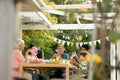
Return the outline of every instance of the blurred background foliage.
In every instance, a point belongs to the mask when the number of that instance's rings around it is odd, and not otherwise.
[[[54,48],[51,48],[57,44],[58,43],[54,42],[53,37],[54,34],[52,34],[54,33],[48,30],[43,30],[45,31],[41,30],[40,31],[38,30],[24,30],[23,33],[23,38],[25,41],[25,46],[26,44],[24,51],[24,55],[27,50],[30,44],[34,44],[39,47],[40,47],[40,51],[38,55],[40,57],[42,57],[42,52],[41,52],[43,48],[45,54],[45,58],[50,58],[54,52],[54,49],[53,51]]]

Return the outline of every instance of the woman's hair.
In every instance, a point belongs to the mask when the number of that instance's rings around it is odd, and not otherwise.
[[[90,45],[88,44],[84,44],[81,46],[87,50],[91,49],[90,48]]]
[[[29,47],[30,50],[33,46],[37,46],[33,44],[32,43]]]
[[[37,46],[33,44],[32,43],[29,47],[29,49],[32,49],[32,47]],[[31,55],[31,52],[29,52],[28,55]]]
[[[15,45],[14,48],[17,49],[19,48],[19,45],[24,44],[24,40],[20,39],[18,39],[15,41]]]

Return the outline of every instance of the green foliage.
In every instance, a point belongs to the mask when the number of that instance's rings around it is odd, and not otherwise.
[[[112,0],[101,0],[104,2],[99,2],[97,3],[99,12],[103,13],[104,12],[110,12],[111,11],[113,6],[112,5]]]
[[[112,30],[110,33],[110,38],[112,42],[112,43],[116,43],[117,40],[120,39],[120,33],[116,31]]]
[[[73,46],[71,48],[71,52],[76,51],[78,50],[76,44],[76,42],[73,42]]]
[[[114,1],[115,5],[114,11],[118,14],[120,13],[120,0],[116,0]]]
[[[70,49],[70,48],[67,43],[66,41],[64,45],[65,51],[63,52],[70,54],[69,52],[71,52]]]
[[[100,44],[97,40],[96,43],[96,50],[100,50]]]
[[[45,16],[53,23],[51,24],[57,24],[58,22],[58,18],[55,16],[48,13],[45,13],[44,11]]]
[[[58,19],[58,23],[63,24],[65,24],[67,20],[66,21],[66,17],[57,15],[56,16]]]
[[[55,37],[63,40],[69,41],[73,41],[80,42],[78,39],[79,36],[82,36],[82,38],[81,42],[87,42],[91,41],[91,34],[92,30],[62,30],[64,31],[61,30],[55,33]]]
[[[73,22],[71,23],[73,23],[77,20],[76,19],[74,12],[71,12],[69,15],[69,23]]]
[[[25,48],[23,52],[24,52],[25,55],[25,53],[28,48],[30,44],[34,44],[44,50],[45,56],[45,58],[50,58],[50,56],[55,52],[50,48],[57,42],[54,42],[53,38],[54,34],[52,33],[55,33],[48,30],[43,30],[45,31],[41,30],[42,31],[36,30],[24,30],[23,33],[23,40],[25,40]],[[42,54],[40,50],[39,55],[41,55]]]
[[[49,2],[48,0],[47,0],[43,0],[48,6]]]
[[[49,2],[55,2],[55,4],[64,4],[65,0],[49,0]]]

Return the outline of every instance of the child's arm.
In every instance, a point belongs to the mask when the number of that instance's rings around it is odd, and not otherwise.
[[[30,49],[28,49],[25,55],[25,59],[27,60],[29,52],[32,50]]]
[[[78,67],[79,67],[79,63],[74,59],[73,60],[73,64]]]
[[[78,56],[76,54],[75,58],[79,64],[81,62]]]

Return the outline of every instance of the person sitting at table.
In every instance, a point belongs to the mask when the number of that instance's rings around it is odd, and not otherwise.
[[[19,77],[19,73],[20,63],[25,62],[26,61],[23,55],[22,54],[22,50],[24,50],[24,41],[21,39],[17,39],[15,42],[15,47],[13,53],[13,72],[12,73],[13,77],[19,78],[17,77]]]
[[[56,52],[53,56],[52,58],[55,58],[59,56],[63,59],[65,59],[69,60],[69,55],[65,53],[64,54],[64,50],[65,50],[63,45],[59,44],[58,45],[56,51],[55,49]],[[60,70],[58,69],[57,71],[56,69],[50,77],[51,78],[65,78],[65,70]]]
[[[75,77],[82,78],[87,78],[88,74],[88,62],[86,60],[86,56],[89,54],[86,52],[80,52],[79,59],[80,60],[76,61],[73,59],[73,64],[77,66],[76,69],[77,76]]]
[[[35,46],[37,45],[31,44],[29,47],[29,48],[26,53],[25,57],[28,63],[31,62],[36,63],[37,62],[41,62],[42,64],[43,60],[44,59],[40,59],[37,57],[38,51],[39,49]],[[38,69],[30,68],[28,69],[31,70],[32,78],[32,80],[46,80],[45,76],[44,76],[40,74],[39,75],[39,70]]]
[[[37,56],[38,52],[39,49],[35,46],[37,45],[31,44],[25,55],[25,57],[28,63],[31,62],[43,62],[43,59],[39,59]]]
[[[79,52],[84,52],[88,54],[90,57],[89,49],[90,51],[90,45],[88,44],[83,44],[81,48],[81,51]],[[77,59],[78,61],[79,59],[79,55],[81,54],[76,54],[78,55],[74,55],[70,56],[73,57]],[[70,58],[70,62],[72,62],[72,59],[74,58]]]
[[[90,53],[89,54],[90,46],[89,44],[83,44],[81,50],[81,52],[87,52],[89,55]]]

